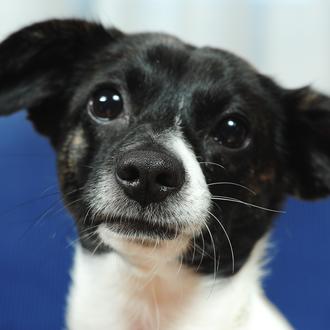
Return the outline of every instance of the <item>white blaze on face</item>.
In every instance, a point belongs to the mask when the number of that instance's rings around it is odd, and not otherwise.
[[[185,179],[185,184],[182,188],[180,196],[182,198],[179,202],[178,208],[181,210],[181,214],[178,218],[183,222],[187,222],[195,233],[194,227],[199,230],[205,223],[211,203],[211,196],[205,178],[195,154],[191,148],[184,140],[181,134],[169,134],[168,139],[165,143],[166,148],[173,153],[176,157],[182,161],[185,171],[186,178]]]

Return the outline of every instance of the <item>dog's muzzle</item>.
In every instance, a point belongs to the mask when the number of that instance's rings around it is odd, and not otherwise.
[[[185,173],[184,168],[180,161],[174,156],[168,153],[162,151],[148,150],[133,150],[127,152],[120,157],[116,165],[116,178],[117,182],[127,196],[132,199],[145,206],[151,203],[157,203],[163,201],[170,195],[179,192],[185,181]]]

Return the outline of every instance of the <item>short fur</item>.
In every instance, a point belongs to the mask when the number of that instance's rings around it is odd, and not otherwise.
[[[107,29],[98,24],[79,20],[52,20],[30,26],[15,33],[0,44],[0,115],[9,115],[23,108],[28,108],[29,117],[38,131],[48,137],[57,154],[59,176],[64,202],[76,221],[80,235],[68,308],[68,326],[69,330],[106,329],[131,330],[166,329],[286,329],[290,328],[264,299],[260,284],[260,279],[266,238],[272,226],[274,217],[288,194],[310,200],[330,195],[330,98],[308,87],[295,90],[284,89],[240,58],[226,51],[207,47],[197,48],[165,34],[125,34],[113,28]],[[127,197],[114,178],[114,171],[121,156],[133,150],[160,150],[179,160],[186,173],[185,183],[179,193],[170,196],[164,201],[143,206]],[[92,118],[86,109],[91,96],[97,89],[110,87],[118,89],[124,101],[124,111],[118,118],[103,124]],[[224,147],[215,140],[221,120],[227,116],[245,117],[251,130],[247,145],[236,150]],[[258,311],[269,316],[263,318]]]

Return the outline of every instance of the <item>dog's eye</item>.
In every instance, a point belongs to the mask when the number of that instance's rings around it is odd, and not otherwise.
[[[123,108],[123,101],[121,96],[119,92],[114,89],[107,88],[109,89],[103,89],[99,90],[93,94],[88,103],[88,109],[90,114],[97,119],[104,121],[111,120],[115,118],[122,112]]]
[[[233,116],[231,117],[227,117],[220,122],[216,127],[212,135],[215,141],[224,146],[230,148],[235,149],[240,148],[244,145],[247,140],[249,133],[247,122],[244,119],[237,116]]]

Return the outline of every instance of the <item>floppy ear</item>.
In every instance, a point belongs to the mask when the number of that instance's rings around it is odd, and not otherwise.
[[[289,192],[302,198],[309,199],[324,197],[330,194],[330,98],[323,94],[319,93],[308,87],[300,89],[285,92],[285,103],[288,119],[289,164],[291,172],[289,183]]]
[[[59,120],[68,102],[75,77],[75,69],[81,61],[90,57],[102,47],[106,46],[108,42],[112,41],[117,31],[113,30],[107,31],[99,24],[78,20],[51,20],[29,26],[13,34],[0,44],[0,115],[7,115],[26,107],[29,111],[29,117],[33,122],[38,131],[49,136],[54,140],[54,133],[58,130]]]

